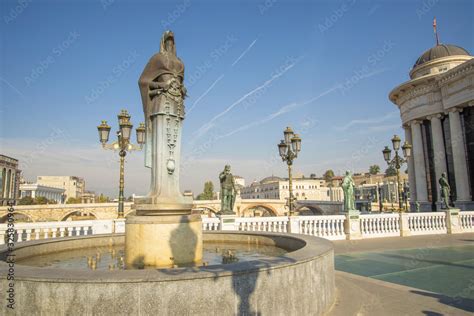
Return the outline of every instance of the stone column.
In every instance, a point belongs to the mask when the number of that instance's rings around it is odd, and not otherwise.
[[[439,188],[438,181],[441,177],[442,173],[447,173],[447,169],[446,156],[443,133],[442,129],[441,120],[442,115],[439,114],[429,117],[431,121],[432,141],[433,145],[434,160],[435,178],[436,176],[437,190],[438,194],[437,195],[438,201],[436,202],[441,202],[441,196]]]
[[[423,147],[423,143],[421,131],[421,126],[419,121],[414,121],[411,126],[411,129],[413,141],[413,157],[415,170],[416,184],[416,201],[421,202],[428,202],[427,188],[426,181],[426,174],[424,154]]]
[[[417,198],[416,191],[416,180],[415,173],[414,160],[413,153],[408,159],[408,172],[409,180],[410,200],[411,204],[415,202]],[[405,138],[408,143],[412,145],[413,145],[413,142],[411,130],[409,126],[405,126],[404,128],[405,132]]]
[[[461,125],[460,110],[458,109],[454,109],[449,112],[449,119],[451,136],[452,154],[453,155],[454,171],[456,186],[456,193],[457,201],[471,201],[470,195],[467,166],[463,132]]]

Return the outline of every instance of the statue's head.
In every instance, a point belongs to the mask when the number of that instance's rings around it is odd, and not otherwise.
[[[345,174],[347,175],[345,176],[350,176],[351,174],[351,173],[348,169]]]
[[[168,30],[163,33],[161,40],[160,47],[160,52],[165,53],[171,53],[175,55],[176,55],[175,41],[173,32],[169,30]]]
[[[231,166],[229,165],[225,165],[224,171],[230,172],[231,168]]]
[[[443,172],[441,176],[444,178],[447,176],[445,172]]]

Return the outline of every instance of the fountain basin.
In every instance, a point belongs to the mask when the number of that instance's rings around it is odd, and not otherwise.
[[[187,268],[110,271],[87,271],[66,269],[33,267],[16,264],[14,270],[15,311],[11,311],[2,303],[0,314],[32,315],[39,313],[50,315],[87,314],[138,315],[231,315],[246,314],[279,315],[322,314],[330,309],[335,297],[334,276],[334,257],[332,244],[326,240],[310,236],[255,232],[214,232],[202,234],[204,242],[242,243],[258,243],[283,248],[290,251],[283,256],[221,265]],[[124,243],[124,235],[98,235],[96,236],[72,237],[56,240],[42,240],[17,244],[15,252],[17,260],[59,251],[109,245],[111,241],[117,244]],[[8,264],[2,260],[0,264],[0,292],[6,293],[10,281],[6,279]],[[7,247],[1,247],[0,259],[5,260]]]

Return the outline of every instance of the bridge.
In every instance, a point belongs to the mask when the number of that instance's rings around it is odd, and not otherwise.
[[[95,219],[101,220],[117,218],[117,203],[92,203],[90,204],[58,204],[36,205],[20,205],[14,206],[14,213],[17,221],[34,222],[57,221],[86,220]],[[286,201],[274,199],[241,199],[238,197],[235,203],[235,210],[238,217],[261,217],[284,216],[287,212]],[[338,202],[318,201],[298,201],[296,205],[296,211],[300,211],[302,215],[330,215],[339,213],[342,203]],[[211,217],[215,217],[216,213],[220,210],[220,200],[193,200],[193,211]],[[5,223],[8,212],[8,206],[0,207],[0,223]],[[124,202],[124,214],[126,216],[132,212],[132,202]]]

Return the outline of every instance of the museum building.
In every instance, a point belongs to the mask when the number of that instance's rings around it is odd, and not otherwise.
[[[441,210],[441,199],[438,181],[442,174],[446,172],[451,188],[451,198],[455,206],[463,210],[474,210],[474,86],[474,59],[464,48],[453,45],[439,44],[424,52],[418,59],[409,74],[411,79],[395,88],[389,93],[389,98],[399,108],[406,139],[413,147],[412,154],[408,162],[411,208],[415,209],[415,202],[419,203],[421,211],[432,211]]]

